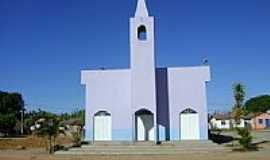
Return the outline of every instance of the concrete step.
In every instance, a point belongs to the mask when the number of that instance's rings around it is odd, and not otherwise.
[[[207,153],[215,151],[226,151],[223,149],[210,149],[212,150],[206,149],[198,148],[196,148],[191,149],[155,149],[157,150],[149,149],[140,150],[134,149],[125,149],[117,150],[113,149],[109,150],[108,149],[102,150],[80,150],[60,151],[55,153],[58,154],[83,154],[81,155],[88,154],[98,154],[96,155],[103,154],[171,154],[190,153],[200,153],[202,152]]]
[[[198,146],[194,146],[192,147],[142,147],[115,147],[99,148],[95,147],[91,148],[72,148],[68,150],[71,151],[92,151],[109,150],[116,150],[114,151],[123,150],[146,150],[150,151],[167,150],[221,150],[225,148],[220,146],[216,147],[210,147],[204,146],[206,147]]]
[[[203,145],[181,145],[183,146],[177,145],[179,146],[87,146],[79,148],[73,148],[71,149],[78,150],[86,150],[103,149],[182,149],[180,148],[184,149],[203,148],[211,149],[212,148],[223,148],[222,146],[216,145]]]
[[[154,141],[144,141],[140,142],[124,141],[97,141],[95,142],[90,142],[89,145],[100,146],[124,146],[122,145],[127,146],[132,145],[132,146],[136,145],[137,146],[152,146],[156,145]]]
[[[200,151],[202,150],[194,151],[190,150],[180,151],[168,151],[164,150],[166,151],[155,151],[151,152],[147,151],[133,151],[135,152],[129,151],[128,152],[122,151],[110,151],[92,152],[81,152],[63,151],[59,151],[54,154],[58,155],[163,155],[180,154],[199,154],[204,153],[206,154],[212,152],[210,151]]]
[[[108,150],[211,150],[223,149],[223,147],[212,147],[204,146],[206,147],[198,146],[193,146],[191,147],[100,147],[84,148],[72,148],[68,150],[73,151],[91,151]]]
[[[103,147],[123,147],[121,146],[128,147],[192,147],[190,146],[197,147],[215,147],[219,146],[218,144],[214,143],[211,141],[205,141],[201,142],[197,141],[185,141],[177,142],[171,141],[173,142],[162,142],[162,143],[157,145],[151,142],[143,143],[139,142],[133,143],[124,144],[118,143],[110,143],[96,144],[87,145],[83,145],[82,148],[86,148]]]
[[[156,146],[155,142],[151,141],[134,142],[130,141],[98,141],[96,142],[90,142],[89,145],[84,145],[87,146],[92,146],[90,145],[99,146]],[[183,145],[188,144],[186,145],[195,144],[203,144],[203,145],[207,144],[211,145],[212,144],[216,144],[209,140],[197,141],[193,140],[195,141],[185,140],[187,141],[161,141],[159,145],[165,145],[172,146],[179,145]]]
[[[125,154],[123,155],[134,154],[138,155],[143,154],[168,154],[191,153],[206,153],[216,151],[226,151],[227,149],[210,141],[206,141],[202,142],[196,141],[175,142],[171,141],[171,142],[162,143],[161,145],[156,145],[150,142],[140,143],[133,143],[135,144],[129,143],[108,143],[108,142],[101,144],[96,145],[98,144],[85,145],[80,148],[72,148],[67,151],[59,151],[55,153],[58,155],[64,155],[62,154],[69,155],[67,154],[74,155],[96,155],[104,155]]]
[[[188,153],[192,153],[196,154],[201,153],[209,153],[214,151],[215,152],[224,152],[228,150],[224,149],[220,150],[222,149],[215,150],[211,149],[212,150],[206,149],[197,148],[198,149],[173,149],[165,150],[167,149],[155,150],[129,150],[131,149],[123,150],[125,149],[119,150],[98,150],[100,151],[95,150],[75,151],[59,151],[55,153],[58,155],[66,154],[69,155],[90,155],[88,154],[95,155],[105,155],[103,154],[110,155],[119,154],[132,155],[136,154],[137,155],[145,154],[152,155],[171,154],[179,154],[184,153],[184,154]]]

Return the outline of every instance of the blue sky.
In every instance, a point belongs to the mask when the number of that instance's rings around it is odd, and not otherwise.
[[[67,112],[84,106],[84,88],[80,84],[80,70],[104,67],[109,68],[127,68],[129,64],[129,50],[128,23],[129,17],[134,15],[137,0],[0,0],[0,91],[21,92],[29,109],[35,109],[40,108],[55,112]],[[150,14],[155,16],[156,34],[156,53],[158,66],[178,66],[201,65],[203,58],[208,58],[212,71],[212,80],[208,85],[208,101],[209,111],[222,111],[230,109],[232,102],[232,83],[241,82],[246,86],[247,98],[262,94],[270,94],[270,77],[269,73],[270,63],[270,0],[228,0],[224,1],[210,0],[148,0],[147,3]]]

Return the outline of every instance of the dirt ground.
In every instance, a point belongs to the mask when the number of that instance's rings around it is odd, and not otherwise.
[[[243,152],[238,152],[218,153],[212,153],[190,154],[168,155],[116,155],[110,156],[106,155],[92,156],[94,155],[82,156],[65,156],[49,155],[45,153],[40,150],[37,149],[35,150],[18,151],[10,150],[0,151],[0,160],[180,160],[178,159],[185,160],[268,160],[270,159],[270,155],[269,151],[265,151]]]
[[[24,137],[20,138],[0,138],[0,150],[11,149],[15,149],[19,147],[25,147],[26,149],[37,148],[43,148],[48,146],[48,140],[47,138],[43,138],[31,135],[31,136]],[[58,144],[68,144],[72,143],[72,141],[70,137],[64,136],[59,136],[55,141],[55,145]]]
[[[178,159],[185,160],[270,160],[270,142],[264,143],[259,145],[259,151],[242,152],[230,151],[220,151],[205,153],[200,153],[194,154],[188,153],[173,155],[109,155],[84,155],[86,156],[80,155],[76,156],[64,155],[49,155],[47,151],[45,150],[44,145],[45,144],[44,140],[36,137],[26,137],[28,138],[20,139],[0,140],[0,160],[180,160]],[[262,134],[260,133],[255,136],[263,138],[259,140],[270,140],[270,132],[265,132]],[[70,140],[60,138],[56,142],[61,144],[70,142]],[[27,148],[24,150],[19,150],[14,148],[22,143]]]
[[[111,155],[84,155],[86,156],[81,155],[77,156],[63,155],[50,155],[46,152],[44,148],[29,149],[23,150],[0,150],[0,160],[180,160],[178,159],[185,160],[270,160],[270,143],[266,143],[261,145],[259,151],[241,152],[235,152],[231,151],[223,152],[216,152],[192,154],[186,153],[188,154],[168,155]]]

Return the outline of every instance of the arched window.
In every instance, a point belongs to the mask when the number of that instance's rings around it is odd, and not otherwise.
[[[147,34],[146,27],[143,25],[142,25],[138,27],[137,34],[138,32],[137,38],[140,40],[146,40],[147,38]]]

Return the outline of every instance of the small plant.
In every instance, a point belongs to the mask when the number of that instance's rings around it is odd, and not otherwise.
[[[252,143],[251,145],[252,139],[252,137],[250,131],[246,128],[236,128],[237,131],[239,136],[240,136],[239,141],[238,139],[239,144],[244,148],[242,149],[248,150],[252,149]]]

